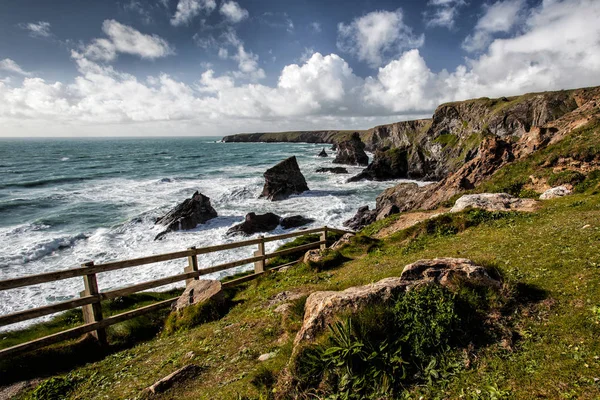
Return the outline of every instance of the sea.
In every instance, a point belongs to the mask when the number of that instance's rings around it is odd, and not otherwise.
[[[222,143],[219,137],[195,137],[191,138],[156,138],[0,139],[0,280],[76,267],[85,262],[93,261],[97,264],[181,250],[194,246],[201,247],[238,241],[246,238],[226,235],[228,228],[243,221],[246,214],[272,212],[282,216],[302,215],[316,220],[306,228],[325,226],[339,227],[363,205],[374,206],[377,194],[399,182],[364,182],[346,183],[346,179],[360,171],[361,167],[347,166],[349,175],[315,173],[316,168],[331,166],[334,154],[326,144],[327,158],[317,157],[324,145],[287,143]],[[0,315],[77,298],[83,289],[83,279],[79,277],[0,292]],[[153,240],[165,228],[155,225],[155,220],[192,195],[197,190],[210,198],[218,217],[192,230],[168,233],[161,241]],[[291,155],[295,155],[311,190],[282,201],[273,202],[258,198],[264,183],[263,174],[265,170]],[[98,274],[100,290],[108,290],[182,273],[187,261],[182,259]],[[199,256],[199,268],[206,267],[252,256],[253,246]],[[251,264],[206,276],[214,279],[251,269]],[[41,319],[6,326],[2,329],[19,329]],[[266,244],[267,252],[273,251],[286,241],[277,241]],[[280,227],[265,236],[288,232]],[[155,290],[165,290],[185,284],[181,283],[162,287]]]

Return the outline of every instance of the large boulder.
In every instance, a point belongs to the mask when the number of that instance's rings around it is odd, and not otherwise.
[[[210,300],[216,303],[223,303],[225,300],[221,282],[217,280],[193,280],[187,285],[185,290],[173,307],[176,312],[192,305],[202,303]]]
[[[319,168],[314,172],[320,173],[324,173],[328,172],[336,174],[347,174],[349,173],[347,169],[343,167],[321,167],[323,168]]]
[[[391,277],[368,285],[349,288],[343,291],[321,291],[312,293],[306,300],[304,317],[302,326],[295,339],[294,344],[312,340],[319,334],[323,332],[326,328],[336,317],[343,313],[355,312],[370,304],[383,304],[387,303],[394,298],[407,290],[409,283],[403,281],[397,277]]]
[[[407,177],[408,165],[407,151],[402,149],[393,149],[385,151],[377,151],[373,160],[369,166],[357,175],[348,179],[348,182],[353,182],[363,180],[369,180],[380,181],[403,178]]]
[[[543,193],[540,195],[539,199],[542,200],[546,200],[565,196],[571,194],[572,192],[570,189],[565,186],[558,186],[547,190]]]
[[[460,281],[467,281],[471,283],[497,288],[501,287],[501,281],[489,275],[485,268],[477,265],[468,259],[440,258],[431,260],[421,260],[406,266],[400,277],[389,277],[368,285],[352,287],[342,291],[322,291],[312,293],[306,300],[303,324],[294,341],[295,345],[315,339],[321,333],[339,316],[350,313],[354,313],[370,305],[391,303],[394,299],[415,287],[425,284],[438,284],[444,286],[451,286]]]
[[[241,234],[248,235],[260,232],[268,232],[274,229],[279,225],[281,218],[277,215],[273,213],[258,214],[252,213],[246,214],[244,222],[241,223],[232,227],[227,231],[227,235]]]
[[[269,169],[264,173],[265,183],[261,196],[273,201],[285,199],[293,194],[299,194],[305,191],[309,190],[305,179],[300,170],[295,155],[282,161],[273,167]]]
[[[366,145],[361,140],[358,132],[354,132],[349,140],[341,141],[337,146],[337,153],[333,163],[366,166],[368,165],[368,157],[364,150]]]
[[[424,259],[405,266],[401,275],[403,281],[419,283],[437,283],[443,286],[450,286],[458,281],[468,281],[475,284],[499,288],[501,287],[501,282],[497,279],[490,276],[485,268],[476,264],[472,260],[461,258],[436,258],[434,259]]]
[[[173,231],[194,229],[197,225],[202,224],[213,218],[217,217],[217,211],[211,206],[210,199],[206,196],[196,191],[193,196],[177,206],[162,217],[157,220],[155,224],[165,225],[166,229],[156,236],[155,240],[159,239],[167,233]]]
[[[296,216],[285,217],[281,219],[280,224],[281,225],[283,229],[288,229],[303,226],[311,223],[315,221],[314,219],[305,217],[300,215],[294,215]]]
[[[459,212],[469,207],[483,209],[489,211],[534,211],[537,207],[538,203],[536,200],[524,198],[518,198],[505,193],[479,193],[481,194],[462,195],[455,203],[450,212]]]

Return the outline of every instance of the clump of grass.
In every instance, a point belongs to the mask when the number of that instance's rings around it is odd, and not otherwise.
[[[580,172],[571,170],[566,170],[558,173],[552,173],[548,179],[548,184],[551,186],[565,185],[566,184],[576,185],[582,182],[586,178],[585,175]]]
[[[50,378],[44,381],[37,386],[30,395],[28,400],[57,400],[66,398],[76,387],[82,380],[78,375],[74,374],[67,374],[69,375]]]
[[[340,251],[327,249],[322,251],[320,259],[317,261],[310,261],[307,263],[309,267],[318,272],[326,270],[335,268],[339,266],[349,259],[343,255]]]
[[[188,330],[201,324],[219,319],[227,313],[229,303],[228,299],[216,299],[212,298],[203,302],[186,307],[181,310],[172,312],[167,318],[164,323],[164,334],[169,335]]]
[[[311,234],[298,237],[292,241],[281,246],[275,251],[279,251],[288,249],[317,242],[320,240],[320,235],[316,234]],[[279,256],[268,260],[267,265],[268,268],[272,268],[281,265],[286,264],[299,259],[305,254],[305,251],[299,251],[283,256]],[[334,232],[327,232],[327,246],[331,246],[336,241],[340,239],[342,235]]]

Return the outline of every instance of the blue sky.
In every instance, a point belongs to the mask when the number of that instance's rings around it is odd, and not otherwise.
[[[269,131],[307,129],[358,129],[395,121],[430,116],[438,103],[475,97],[511,95],[526,92],[600,85],[600,2],[591,0],[506,0],[494,1],[454,0],[392,1],[151,0],[93,1],[64,0],[3,1],[0,8],[0,136],[82,136],[221,135],[245,131]]]

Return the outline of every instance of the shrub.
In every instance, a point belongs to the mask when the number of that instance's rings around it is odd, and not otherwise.
[[[458,368],[457,364],[452,362],[453,357],[449,356],[452,345],[459,342],[455,339],[470,329],[462,321],[465,310],[459,309],[469,303],[459,303],[451,292],[437,285],[428,285],[415,289],[398,298],[391,307],[380,306],[367,308],[329,326],[329,332],[319,344],[303,347],[297,354],[292,365],[292,372],[302,389],[316,388],[327,393],[335,393],[339,399],[385,398],[398,395],[405,386],[425,380],[429,381],[449,376],[451,368]]]

